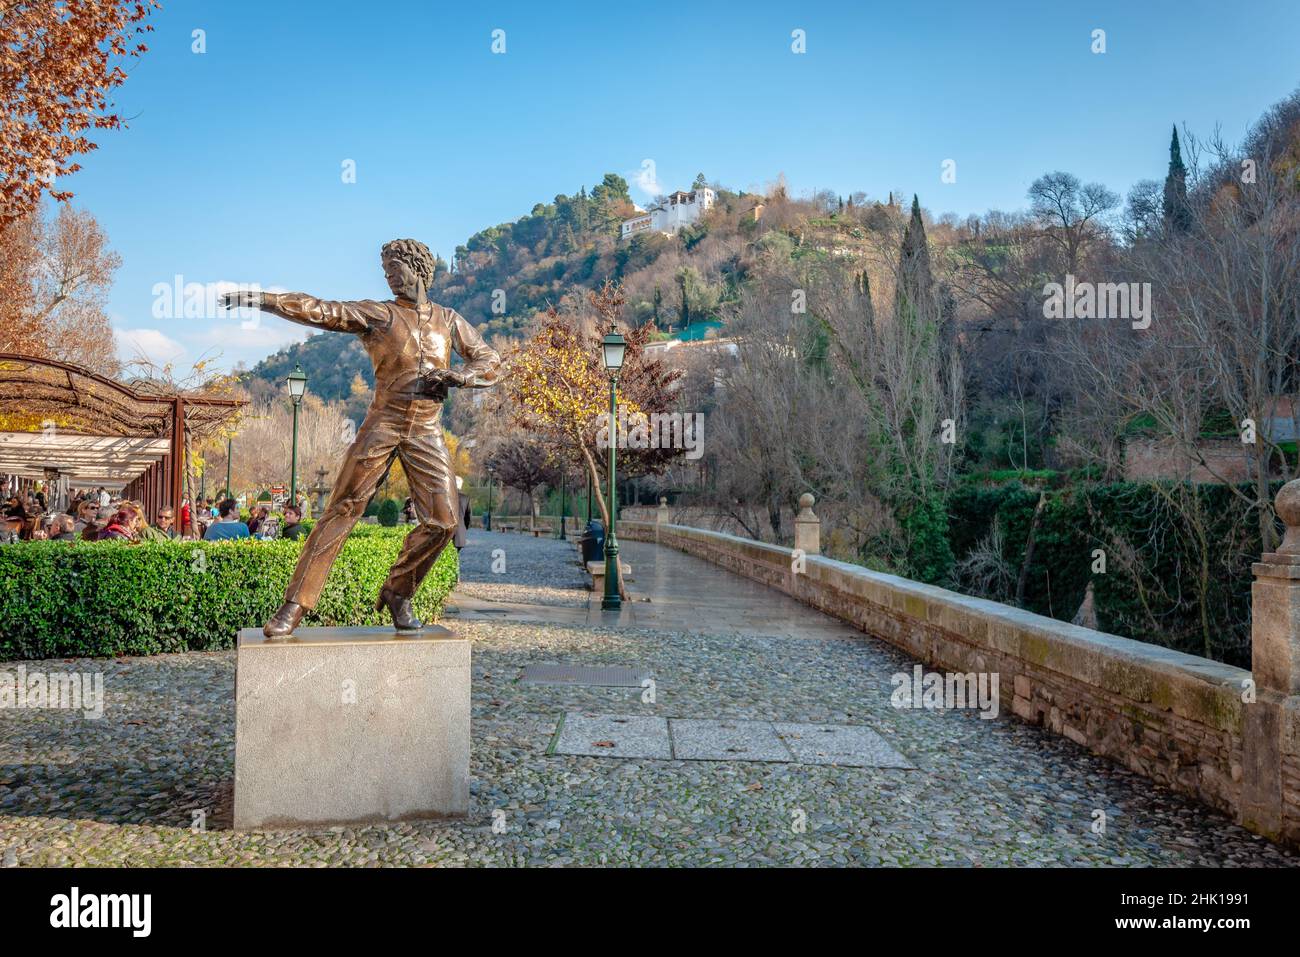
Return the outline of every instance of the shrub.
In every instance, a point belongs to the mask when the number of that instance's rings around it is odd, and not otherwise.
[[[1166,483],[1165,494],[1181,494],[1202,508],[1208,552],[1198,545],[1198,536],[1153,483],[1079,484],[1048,492],[1035,537],[1035,548],[1025,576],[1024,607],[1063,620],[1072,619],[1091,580],[1100,629],[1248,668],[1250,664],[1250,611],[1251,565],[1261,551],[1256,516],[1235,498],[1231,487],[1210,485],[1184,486]],[[1019,577],[1039,492],[1015,482],[1002,486],[960,485],[948,496],[950,542],[964,572],[999,525],[1001,558]],[[1104,553],[1105,573],[1094,572],[1098,551]]]
[[[390,528],[396,526],[400,517],[401,511],[400,504],[394,499],[388,498],[383,500],[378,511],[378,521],[379,525]]]
[[[915,503],[899,520],[907,540],[908,552],[908,570],[910,575],[925,583],[942,583],[948,579],[954,562],[954,555],[949,539],[949,516],[942,499],[936,495]]]
[[[31,542],[0,546],[0,578],[10,584],[0,592],[0,659],[135,655],[231,648],[239,628],[260,627],[279,605],[304,542],[243,540],[228,542],[91,543]],[[304,620],[307,625],[375,625],[388,621],[387,614],[374,611],[375,598],[405,539],[406,530],[361,526],[346,541],[332,569],[316,609]],[[455,549],[446,549],[414,598],[416,610],[426,620],[435,620],[459,573]]]

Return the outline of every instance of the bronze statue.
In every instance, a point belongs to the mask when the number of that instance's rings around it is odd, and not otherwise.
[[[434,275],[434,259],[426,245],[405,238],[384,244],[380,259],[395,300],[342,302],[323,301],[301,293],[232,292],[222,298],[227,308],[256,307],[298,323],[358,335],[372,360],[376,380],[373,401],[340,470],[327,508],[308,537],[280,608],[262,629],[268,638],[286,638],[316,603],[334,559],[396,455],[409,479],[416,523],[377,598],[376,609],[387,607],[400,634],[423,629],[412,608],[411,597],[455,532],[459,513],[454,473],[442,434],[441,411],[449,387],[481,388],[495,383],[501,358],[455,310],[426,301],[426,290]],[[465,362],[455,371],[449,367],[453,348]]]

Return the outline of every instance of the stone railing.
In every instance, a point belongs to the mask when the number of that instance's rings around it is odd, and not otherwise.
[[[1289,528],[1282,546],[1253,567],[1253,672],[1157,646],[1069,624],[991,601],[971,597],[817,555],[819,532],[811,495],[801,498],[794,549],[711,531],[670,524],[664,507],[657,522],[620,522],[620,538],[658,542],[701,557],[738,574],[776,588],[892,644],[936,670],[998,675],[1001,697],[1021,719],[1041,725],[1147,777],[1223,811],[1247,827],[1271,838],[1300,846],[1300,576],[1300,480],[1280,491],[1276,509]]]

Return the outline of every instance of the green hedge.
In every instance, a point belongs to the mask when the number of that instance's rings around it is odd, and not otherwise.
[[[1193,530],[1150,483],[1080,484],[1048,492],[1026,581],[1024,607],[1065,621],[1074,617],[1090,580],[1101,630],[1250,668],[1249,638],[1251,566],[1261,552],[1257,516],[1237,499],[1229,487],[1209,485],[1192,486],[1205,518],[1210,568],[1204,603],[1210,625],[1208,633],[1201,620],[1201,550]],[[1014,482],[1003,486],[962,486],[948,496],[950,542],[957,559],[964,557],[990,530],[996,516],[1004,533],[1003,555],[1015,575],[1020,572],[1039,491]],[[1093,549],[1106,551],[1106,573],[1093,574]],[[1127,550],[1132,571],[1124,569]]]
[[[30,542],[0,546],[0,641],[0,660],[90,656],[142,655],[189,650],[218,650],[232,647],[238,629],[262,625],[277,608],[301,550],[303,542],[246,540],[229,542],[97,543]],[[376,596],[409,530],[359,525],[344,545],[326,583],[317,608],[305,619],[308,625],[374,625],[389,621],[387,614],[374,611]],[[447,548],[415,597],[415,607],[424,620],[435,620],[459,573],[456,550]]]

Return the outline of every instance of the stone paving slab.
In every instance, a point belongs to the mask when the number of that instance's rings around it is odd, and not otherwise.
[[[665,718],[628,715],[606,715],[572,712],[562,716],[551,754],[621,758],[648,758],[664,760],[735,761],[808,764],[915,770],[916,766],[870,728],[823,724],[777,723],[762,720]]]
[[[869,728],[795,723],[777,723],[773,727],[800,763],[835,765],[853,767],[869,767],[915,769],[914,765]]]
[[[673,718],[670,722],[674,758],[688,760],[730,760],[772,762],[787,762],[792,760],[792,756],[770,723],[761,721],[734,720],[686,719]]]
[[[520,680],[524,683],[544,685],[582,685],[604,687],[640,688],[645,680],[651,676],[647,669],[621,666],[600,666],[570,665],[554,663],[527,664],[521,673]]]
[[[559,733],[551,752],[557,754],[625,758],[648,758],[668,760],[672,757],[667,719],[661,717],[618,715],[597,715],[581,713],[568,713],[563,717]]]

